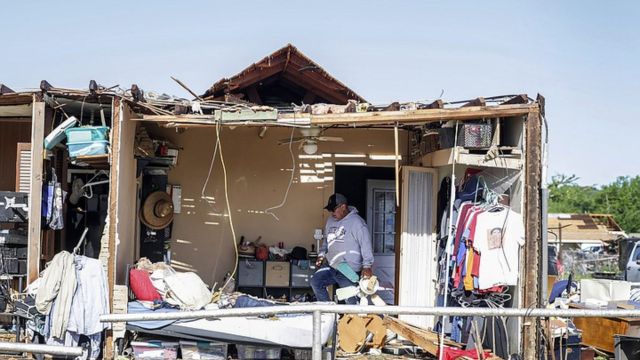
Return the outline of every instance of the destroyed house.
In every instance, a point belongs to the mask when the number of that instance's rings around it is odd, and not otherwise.
[[[543,98],[532,99],[525,95],[509,95],[458,101],[435,101],[371,105],[290,44],[230,78],[221,80],[193,100],[147,93],[136,86],[121,92],[92,82],[89,90],[62,89],[43,82],[39,92],[21,95],[28,106],[24,119],[31,126],[30,151],[30,189],[38,189],[51,182],[70,194],[60,210],[62,228],[41,217],[42,192],[29,191],[26,273],[29,282],[35,280],[45,264],[63,249],[99,259],[106,269],[110,311],[126,313],[131,269],[143,256],[153,263],[165,262],[177,271],[196,274],[208,287],[227,285],[226,275],[234,274],[236,288],[248,294],[292,301],[312,292],[308,284],[315,268],[288,261],[255,259],[255,248],[261,244],[289,249],[300,246],[312,257],[317,251],[328,214],[323,208],[333,192],[344,193],[368,225],[375,260],[372,272],[380,279],[380,296],[385,303],[412,306],[441,306],[461,301],[459,293],[444,290],[455,274],[442,258],[453,253],[455,240],[450,231],[451,205],[458,200],[493,213],[509,214],[509,232],[496,239],[488,217],[477,216],[486,242],[509,248],[506,276],[486,280],[491,270],[480,267],[485,281],[496,283],[506,307],[529,307],[540,302],[539,274],[524,269],[540,269],[542,145]],[[217,333],[215,337],[299,347],[312,337],[309,315],[298,339],[286,338],[275,325],[264,339],[241,337],[251,322],[182,323],[171,331],[185,334],[196,329]],[[536,327],[512,317],[506,323],[511,349],[535,351]],[[66,129],[67,138],[45,148],[45,139],[71,116],[77,120]],[[400,316],[409,323],[433,329],[440,319],[428,316]],[[88,135],[72,128],[102,128]],[[116,326],[113,338],[123,337],[124,328]],[[324,324],[322,337],[325,341],[332,327]],[[322,322],[333,323],[333,315],[326,314]],[[0,95],[0,117],[6,102]]]

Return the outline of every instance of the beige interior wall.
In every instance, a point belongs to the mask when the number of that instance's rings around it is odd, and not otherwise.
[[[314,229],[323,227],[326,215],[323,209],[327,198],[333,191],[333,167],[336,162],[365,162],[369,165],[382,166],[393,166],[393,161],[375,161],[368,158],[338,158],[332,155],[336,153],[369,154],[393,154],[394,148],[393,131],[376,129],[331,129],[324,133],[329,136],[343,136],[345,143],[320,143],[317,155],[328,154],[332,156],[318,159],[299,159],[297,155],[304,154],[295,144],[293,148],[297,171],[286,202],[283,207],[272,211],[280,220],[265,212],[267,208],[275,206],[282,202],[290,178],[291,160],[288,146],[277,144],[278,140],[291,137],[291,130],[287,128],[270,128],[262,139],[258,138],[259,128],[240,127],[233,129],[223,128],[221,137],[222,149],[227,169],[230,207],[237,238],[232,237],[226,208],[223,171],[218,158],[204,192],[209,201],[202,198],[202,191],[208,173],[216,137],[214,128],[193,128],[180,133],[173,129],[162,129],[153,124],[147,124],[149,133],[162,136],[183,148],[180,152],[177,166],[169,173],[169,183],[182,186],[181,213],[175,216],[172,237],[173,265],[176,269],[196,271],[206,283],[221,282],[226,272],[234,268],[234,245],[241,235],[252,241],[261,235],[264,243],[274,245],[281,241],[288,247],[299,245],[309,249],[314,242],[312,235]],[[313,169],[323,170],[316,182],[301,182],[301,175],[306,178]],[[404,160],[406,153],[406,134],[401,132],[400,150]],[[292,136],[300,136],[297,129]]]
[[[112,154],[118,158],[117,174],[117,202],[116,215],[117,219],[116,224],[116,284],[124,284],[126,277],[126,266],[135,262],[135,250],[138,245],[136,233],[137,215],[137,203],[136,199],[137,195],[136,168],[136,161],[133,156],[134,142],[135,138],[136,122],[130,121],[131,114],[127,106],[123,105],[121,109],[120,138],[120,149],[116,154]]]

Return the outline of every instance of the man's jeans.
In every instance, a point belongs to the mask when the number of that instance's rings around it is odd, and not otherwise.
[[[327,286],[337,284],[339,288],[357,285],[352,282],[336,269],[326,266],[316,271],[311,280],[311,286],[318,302],[326,302],[331,301],[330,295],[328,293]],[[355,296],[344,300],[348,304],[356,304],[359,302]]]

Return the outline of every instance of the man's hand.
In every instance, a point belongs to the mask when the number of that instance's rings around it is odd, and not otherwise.
[[[367,267],[363,267],[361,273],[361,277],[365,279],[369,278],[373,275],[372,272],[371,268]]]
[[[315,263],[316,267],[318,268],[322,265],[324,258],[325,257],[319,256],[318,256]]]

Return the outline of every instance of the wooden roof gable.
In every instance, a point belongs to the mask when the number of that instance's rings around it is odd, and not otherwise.
[[[303,102],[307,104],[320,103],[345,104],[351,99],[366,103],[364,99],[328,73],[316,63],[302,53],[294,45],[289,44],[248,67],[239,73],[229,78],[224,78],[216,82],[201,96],[206,99],[225,100],[242,100],[257,104],[274,105],[274,106],[295,103],[299,105]]]

